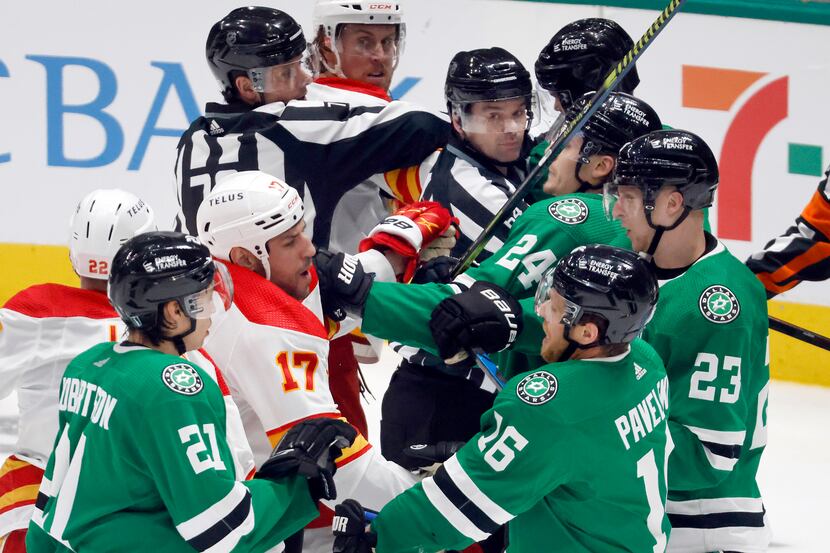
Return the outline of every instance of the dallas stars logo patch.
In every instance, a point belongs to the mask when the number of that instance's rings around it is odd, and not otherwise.
[[[740,312],[740,305],[734,293],[726,287],[721,285],[713,285],[704,290],[699,299],[699,306],[702,314],[709,320],[715,323],[722,324],[728,323],[737,318]]]
[[[203,383],[202,379],[196,370],[192,366],[182,363],[168,366],[162,371],[162,379],[165,385],[172,390],[178,393],[191,396],[197,394],[203,387]]]
[[[582,223],[588,218],[588,207],[583,201],[577,198],[568,198],[556,201],[551,204],[548,209],[551,216],[555,219],[566,224],[573,225]]]
[[[537,371],[525,377],[518,383],[516,391],[518,396],[522,401],[531,405],[540,405],[545,403],[557,395],[558,383],[556,378],[551,374],[545,371]]]

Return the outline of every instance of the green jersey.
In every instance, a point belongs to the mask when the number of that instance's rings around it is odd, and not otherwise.
[[[650,345],[636,339],[626,353],[612,358],[567,361],[548,365],[512,378],[498,396],[492,409],[482,416],[481,430],[433,475],[388,503],[371,524],[378,537],[377,553],[391,553],[459,549],[483,539],[507,522],[510,553],[549,551],[565,552],[664,551],[670,529],[664,510],[666,494],[665,469],[670,447],[666,418],[669,404],[668,383],[663,363]]]
[[[478,280],[491,282],[504,288],[517,298],[533,297],[538,283],[544,272],[578,246],[598,243],[630,248],[630,243],[618,221],[608,221],[605,216],[600,194],[569,194],[535,203],[516,219],[503,246],[478,266],[469,269],[449,285],[437,284],[410,285],[377,282],[373,284],[365,305],[362,329],[366,333],[421,348],[437,354],[429,328],[430,314],[437,304],[458,291],[458,284],[468,287]],[[532,310],[525,309],[525,328],[542,327]],[[528,349],[537,354],[541,341],[537,333],[528,335],[532,344]],[[506,366],[502,357],[499,364],[505,374],[512,375],[517,373]],[[524,371],[542,364],[538,359],[530,365],[523,363]]]
[[[669,499],[667,509],[673,528],[669,551],[707,551],[720,550],[753,551],[765,550],[769,539],[762,503],[755,476],[766,441],[766,411],[769,379],[768,358],[768,318],[764,288],[755,276],[721,244],[708,235],[712,250],[679,276],[661,275],[659,300],[653,319],[646,327],[643,338],[653,346],[664,360],[670,381],[671,407],[669,424],[675,448],[669,463]]]
[[[292,478],[279,483],[263,480],[242,481],[246,475],[235,474],[235,465],[227,441],[225,404],[218,384],[203,369],[184,359],[139,346],[104,342],[82,353],[69,364],[60,383],[59,428],[53,451],[47,464],[26,541],[29,553],[64,551],[231,551],[266,551],[311,521],[317,513],[304,479]]]

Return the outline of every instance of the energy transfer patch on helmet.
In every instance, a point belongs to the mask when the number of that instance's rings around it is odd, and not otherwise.
[[[516,390],[518,397],[524,402],[531,405],[540,405],[545,403],[554,398],[558,390],[558,382],[554,375],[546,371],[537,371],[523,378],[518,384]]]
[[[740,305],[737,298],[731,290],[724,286],[720,285],[713,285],[704,290],[699,299],[699,308],[704,317],[713,322],[719,324],[725,324],[734,320],[739,316],[740,310]]]
[[[200,392],[205,384],[195,368],[185,363],[177,363],[166,367],[162,372],[162,382],[169,388],[175,392],[185,395],[192,396]]]
[[[565,198],[554,202],[549,206],[548,211],[553,218],[568,225],[574,225],[582,223],[588,218],[589,210],[585,202],[577,198]]]

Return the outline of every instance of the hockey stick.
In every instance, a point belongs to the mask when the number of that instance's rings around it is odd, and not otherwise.
[[[774,317],[769,316],[769,327],[770,329],[789,336],[809,344],[830,352],[830,338],[824,336]]]
[[[671,0],[666,7],[639,40],[606,77],[603,83],[574,119],[559,133],[559,137],[547,147],[537,165],[517,188],[509,200],[505,203],[466,251],[452,273],[453,279],[468,268],[481,252],[494,231],[524,198],[530,191],[530,186],[541,169],[548,161],[554,152],[558,152],[568,141],[580,131],[591,116],[597,111],[634,65],[637,60],[677,12],[686,0]]]

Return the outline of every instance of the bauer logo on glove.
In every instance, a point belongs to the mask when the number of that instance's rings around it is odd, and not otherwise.
[[[421,258],[425,259],[447,254],[455,244],[458,222],[447,209],[436,202],[416,202],[405,206],[386,218],[371,231],[368,237],[360,241],[359,252],[375,249],[388,248],[405,258],[405,269],[401,280],[406,283],[411,279]],[[432,244],[442,245],[439,252],[432,251]],[[424,258],[425,250],[430,250],[430,255]]]

